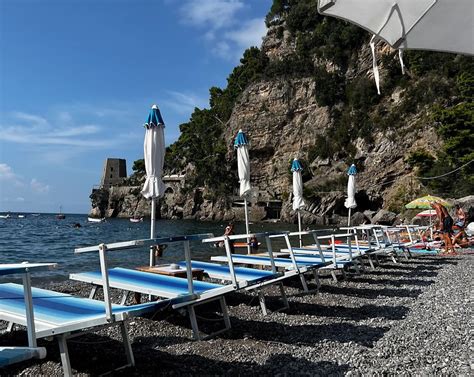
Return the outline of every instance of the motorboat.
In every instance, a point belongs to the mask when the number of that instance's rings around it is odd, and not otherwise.
[[[88,222],[97,223],[105,222],[105,217],[102,218],[98,218],[88,217]]]
[[[4,215],[0,215],[0,219],[7,219],[11,217],[10,214],[6,214]]]
[[[139,217],[141,218],[130,218],[130,220],[129,218],[130,222],[136,223],[143,222],[143,217]]]

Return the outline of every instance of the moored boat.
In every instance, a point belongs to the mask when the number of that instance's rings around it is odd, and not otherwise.
[[[88,217],[88,222],[98,223],[105,222],[105,217],[103,218],[98,218]]]
[[[141,218],[130,218],[130,220],[129,218],[130,222],[136,223],[143,222],[143,217],[139,217]]]
[[[56,219],[65,219],[65,214],[62,213],[62,206],[59,207],[59,212],[56,216]]]

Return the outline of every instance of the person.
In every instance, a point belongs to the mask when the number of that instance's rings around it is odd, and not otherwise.
[[[224,232],[224,236],[230,236],[235,234],[234,231],[234,225],[231,221],[226,227]],[[233,253],[234,253],[235,249],[233,240],[229,240],[230,252]],[[223,241],[222,240],[219,244],[219,247],[224,247],[225,245]]]
[[[256,253],[258,252],[259,244],[257,239],[255,235],[251,235],[253,236],[251,237],[249,243],[251,250],[252,253]]]
[[[460,230],[457,234],[452,237],[452,242],[455,248],[456,247],[461,248],[465,248],[469,246],[469,240],[464,230]]]
[[[454,222],[455,228],[463,230],[466,224],[466,214],[462,208],[458,203],[455,207],[455,213],[456,219]]]
[[[436,212],[439,221],[440,227],[441,232],[442,232],[445,244],[445,253],[449,253],[449,249],[455,255],[455,251],[451,239],[452,232],[453,220],[446,208],[442,204],[433,201],[430,205]]]
[[[156,245],[152,246],[154,253],[155,258],[158,257],[162,257],[163,255],[164,250],[166,249],[167,245],[163,244],[159,244],[161,245]]]
[[[81,228],[81,224],[79,223],[74,223],[73,227],[77,229],[80,228]]]

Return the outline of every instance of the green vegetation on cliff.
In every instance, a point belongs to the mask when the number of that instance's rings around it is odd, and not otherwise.
[[[291,77],[313,77],[316,87],[316,100],[320,106],[327,106],[330,110],[332,125],[305,154],[309,164],[318,157],[342,159],[352,163],[356,150],[353,142],[359,137],[372,144],[374,132],[401,129],[415,114],[417,121],[411,127],[422,127],[426,124],[435,122],[437,131],[445,146],[434,156],[419,153],[408,157],[408,163],[423,176],[440,175],[474,158],[473,106],[474,66],[472,57],[430,52],[407,51],[404,58],[409,73],[402,75],[396,52],[385,52],[378,57],[382,75],[382,95],[377,95],[373,81],[364,70],[360,71],[362,47],[369,41],[369,35],[362,29],[337,19],[318,15],[317,0],[275,0],[266,19],[267,25],[276,29],[276,35],[282,39],[286,28],[295,42],[295,52],[280,59],[270,59],[258,48],[252,47],[245,51],[240,64],[229,75],[226,88],[210,88],[210,105],[208,109],[195,109],[188,122],[180,126],[181,134],[178,140],[166,150],[165,170],[171,173],[180,172],[192,166],[195,171],[187,176],[188,187],[207,186],[215,196],[230,195],[236,184],[236,175],[226,158],[231,140],[224,140],[223,135],[235,104],[244,90],[251,84],[261,80],[284,79]],[[470,164],[460,171],[441,180],[427,180],[422,182],[436,192],[451,195],[471,194],[474,183],[474,164]],[[395,105],[390,97],[396,87],[403,93]],[[136,174],[142,171],[141,165],[137,164]],[[403,134],[399,133],[399,142],[403,142]]]

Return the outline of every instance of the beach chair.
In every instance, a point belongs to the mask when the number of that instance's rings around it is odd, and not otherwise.
[[[37,347],[37,339],[55,337],[58,341],[64,376],[71,376],[72,372],[67,344],[68,339],[93,331],[112,326],[120,326],[127,360],[126,367],[135,365],[133,353],[128,335],[126,321],[131,317],[155,311],[169,304],[164,301],[132,306],[125,306],[113,305],[109,302],[98,301],[74,296],[49,290],[31,287],[30,271],[54,267],[56,264],[30,264],[26,263],[14,266],[10,273],[21,273],[23,277],[23,285],[12,283],[0,283],[0,320],[8,321],[7,331],[12,331],[15,324],[26,326],[27,330],[29,347],[20,355],[19,349],[15,350],[6,349],[5,356],[7,360],[11,355],[11,362],[23,360],[30,355],[41,358],[46,356],[44,349]],[[0,274],[4,275],[8,273],[9,265],[0,265]]]
[[[345,278],[345,271],[354,266],[356,273],[360,273],[359,264],[363,269],[363,265],[359,260],[363,253],[359,246],[357,234],[341,234],[319,235],[320,230],[308,230],[310,231],[294,232],[290,233],[289,236],[298,236],[299,240],[303,236],[309,235],[313,237],[314,244],[307,246],[293,247],[293,252],[297,261],[302,262],[307,262],[327,260],[331,263],[321,268],[320,271],[329,270],[334,281],[337,282],[336,271],[340,271]],[[347,250],[341,250],[337,249],[336,240],[342,239],[346,240],[348,246]],[[281,252],[290,254],[288,249],[281,249]],[[321,244],[325,240],[329,240],[329,244]],[[355,239],[355,246],[350,242]]]
[[[206,242],[218,242],[222,241],[226,242],[227,256],[213,256],[210,260],[228,264],[230,260],[234,264],[239,264],[251,266],[270,267],[272,272],[277,272],[278,268],[282,269],[286,278],[295,276],[299,276],[304,292],[310,292],[305,276],[306,273],[313,273],[318,290],[320,286],[318,272],[319,269],[330,264],[330,262],[325,260],[324,256],[320,261],[314,260],[310,262],[306,261],[297,261],[293,253],[293,249],[289,240],[289,232],[281,233],[268,233],[266,237],[267,243],[267,253],[251,255],[235,254],[231,254],[230,249],[230,242],[236,240],[249,238],[252,235],[236,235],[216,237],[206,240]],[[271,242],[268,242],[274,238],[283,238],[289,251],[290,258],[274,257]]]
[[[280,298],[283,304],[283,306],[275,310],[277,311],[283,310],[289,308],[289,305],[284,287],[282,282],[290,277],[295,275],[293,272],[285,274],[277,271],[276,266],[273,267],[271,271],[245,267],[235,267],[231,258],[227,258],[227,264],[223,265],[215,263],[191,260],[193,268],[200,268],[211,278],[233,283],[239,290],[243,289],[247,291],[256,291],[258,296],[261,308],[264,315],[268,314],[264,292],[266,288],[272,285],[278,285],[280,292]],[[271,238],[284,237],[284,234],[273,232],[265,232],[248,235],[233,235],[232,240],[226,236],[212,238],[203,240],[204,243],[211,243],[213,244],[223,242],[224,244],[227,257],[232,256],[230,242],[240,239],[248,239],[252,237],[260,239],[264,239],[271,258],[273,258]],[[179,262],[179,264],[184,266],[184,262]]]
[[[211,234],[198,234],[194,235],[177,236],[119,242],[75,249],[75,253],[99,252],[100,258],[101,272],[97,271],[77,273],[70,274],[70,279],[93,284],[89,298],[94,297],[99,287],[108,287],[123,290],[121,304],[125,304],[131,291],[152,296],[173,299],[171,306],[175,309],[186,309],[189,315],[194,339],[204,339],[228,330],[231,326],[224,295],[236,290],[237,286],[230,284],[225,285],[193,280],[192,271],[190,241],[200,241],[213,235]],[[106,254],[113,251],[156,246],[172,243],[182,243],[184,247],[186,270],[186,279],[180,277],[168,276],[118,267],[109,269],[107,265]],[[198,306],[213,301],[219,302],[224,324],[224,328],[207,335],[200,333],[195,308]],[[103,276],[107,277],[105,282]]]

